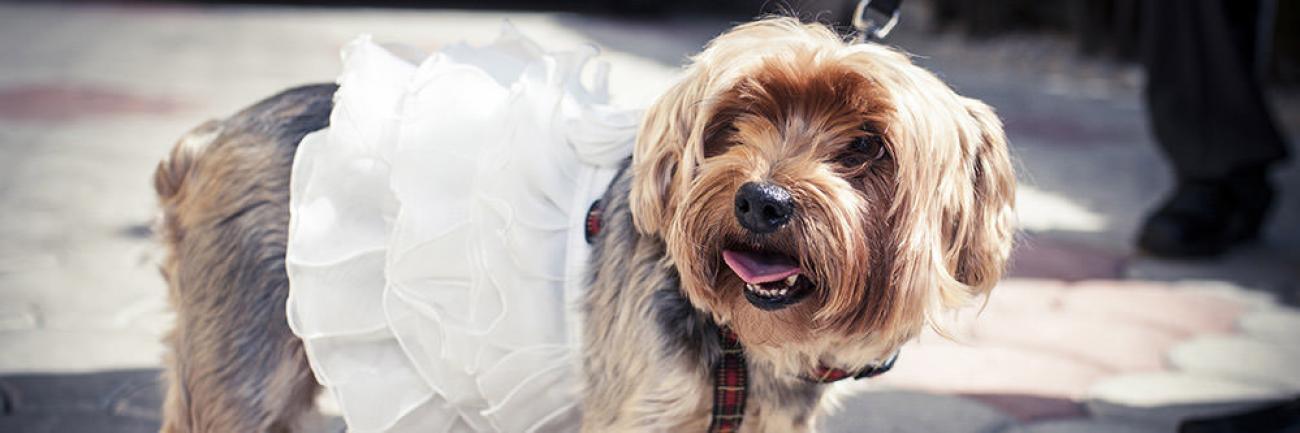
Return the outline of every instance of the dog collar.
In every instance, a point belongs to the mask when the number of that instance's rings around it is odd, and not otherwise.
[[[830,383],[850,378],[861,379],[876,377],[891,370],[900,353],[896,351],[885,361],[879,364],[870,365],[854,371],[820,365],[808,374],[800,377],[804,380],[813,383]],[[743,348],[740,344],[737,336],[730,328],[720,327],[719,332],[720,342],[723,348],[723,359],[730,355],[738,356],[743,361]],[[739,368],[744,369],[744,363]]]
[[[585,240],[589,245],[593,243],[603,226],[603,208],[601,200],[595,200],[590,206],[585,217]]]
[[[743,418],[748,386],[747,362],[744,356],[744,349],[734,331],[726,327],[719,327],[718,337],[721,349],[721,356],[713,365],[714,400],[709,433],[729,433],[738,431]],[[803,380],[814,383],[825,384],[849,378],[860,379],[874,377],[889,371],[895,363],[899,352],[895,352],[883,363],[866,367],[854,372],[822,365],[815,368],[810,374],[802,376]]]

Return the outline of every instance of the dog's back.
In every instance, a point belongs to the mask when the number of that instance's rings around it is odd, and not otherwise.
[[[168,388],[164,410],[163,432],[292,432],[301,415],[309,409],[317,389],[299,341],[290,331],[284,314],[288,283],[284,262],[288,221],[289,178],[296,146],[305,134],[327,127],[335,85],[311,85],[287,90],[256,104],[227,119],[209,122],[187,133],[158,167],[154,180],[163,213],[159,232],[169,251],[161,270],[169,285],[170,302],[177,313],[175,328],[165,339],[170,351],[167,361]]]

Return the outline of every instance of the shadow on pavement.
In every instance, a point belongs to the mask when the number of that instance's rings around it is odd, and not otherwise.
[[[52,374],[28,374],[0,376],[0,431],[30,433],[153,433],[159,429],[163,383],[158,369],[135,369],[84,373]],[[821,430],[828,433],[859,431],[865,426],[871,431],[886,431],[902,433],[929,433],[945,431],[1001,431],[1035,423],[1067,423],[1088,416],[1088,404],[1059,398],[1010,394],[943,395],[900,390],[866,392],[845,396],[841,401],[841,409],[823,419]],[[1197,429],[1184,431],[1199,433],[1219,433],[1256,431],[1224,429],[1231,425],[1270,425],[1295,420],[1294,402],[1281,406],[1274,402],[1175,406],[1148,408],[1105,408],[1113,419],[1126,417],[1123,412],[1146,414],[1147,418],[1128,416],[1136,433],[1150,427],[1162,429],[1174,426],[1162,424],[1178,414],[1203,413],[1224,413],[1271,405],[1264,418],[1255,417],[1235,424],[1221,419],[1199,422]],[[317,415],[308,421],[308,432],[340,433],[346,431],[340,418]],[[982,425],[981,429],[971,429],[972,425]]]
[[[161,420],[160,411],[164,386],[160,369],[133,369],[83,373],[46,373],[0,376],[0,432],[29,433],[153,433],[158,431]],[[317,415],[307,420],[311,432],[340,433],[344,431],[342,420],[336,417],[326,417]]]

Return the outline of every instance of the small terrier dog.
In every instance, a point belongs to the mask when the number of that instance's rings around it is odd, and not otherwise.
[[[880,45],[847,43],[826,26],[777,17],[741,25],[714,39],[689,65],[683,78],[647,110],[632,157],[601,201],[603,227],[594,240],[584,312],[582,431],[705,431],[788,432],[812,430],[827,384],[807,378],[831,371],[857,373],[880,365],[926,326],[939,324],[941,315],[987,293],[999,279],[1013,243],[1015,180],[1001,123],[987,104],[963,97],[901,53]],[[170,336],[163,432],[293,432],[318,391],[300,343],[288,328],[284,311],[288,287],[285,265],[289,173],[295,149],[304,134],[327,127],[334,85],[316,85],[285,91],[224,120],[207,123],[186,135],[157,169],[154,182],[163,208],[162,235],[170,251],[162,267],[178,317]],[[740,406],[731,415],[721,414],[717,368],[736,347],[743,348]]]

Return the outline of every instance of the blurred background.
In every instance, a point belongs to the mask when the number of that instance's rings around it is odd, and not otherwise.
[[[989,102],[1004,119],[1020,174],[1019,212],[1024,231],[1008,277],[959,342],[928,334],[906,348],[895,371],[871,381],[843,384],[843,408],[823,422],[827,432],[1174,432],[1300,432],[1294,408],[1255,420],[1254,430],[1227,422],[1187,424],[1189,420],[1228,415],[1297,398],[1300,387],[1300,168],[1281,162],[1262,174],[1277,190],[1258,241],[1222,245],[1212,254],[1156,254],[1135,244],[1149,218],[1188,184],[1165,157],[1144,96],[1148,78],[1143,60],[1174,48],[1144,46],[1154,15],[1179,15],[1162,7],[1215,2],[1138,0],[908,0],[900,24],[884,43],[900,47],[963,94]],[[181,134],[208,118],[224,116],[288,86],[334,80],[341,45],[360,34],[426,51],[456,41],[488,42],[506,19],[549,48],[595,43],[608,63],[614,103],[643,107],[671,84],[687,57],[728,27],[767,12],[847,26],[856,1],[642,0],[161,2],[57,1],[0,2],[0,432],[150,432],[159,426],[161,336],[170,320],[150,226],[157,210],[150,179],[155,165]],[[1257,1],[1237,45],[1244,67],[1294,154],[1300,131],[1300,1]],[[324,399],[319,431],[343,431],[329,401]],[[1185,35],[1213,40],[1212,24],[1196,23]],[[1219,142],[1230,153],[1249,145],[1244,138]],[[1187,130],[1219,124],[1213,116]]]

